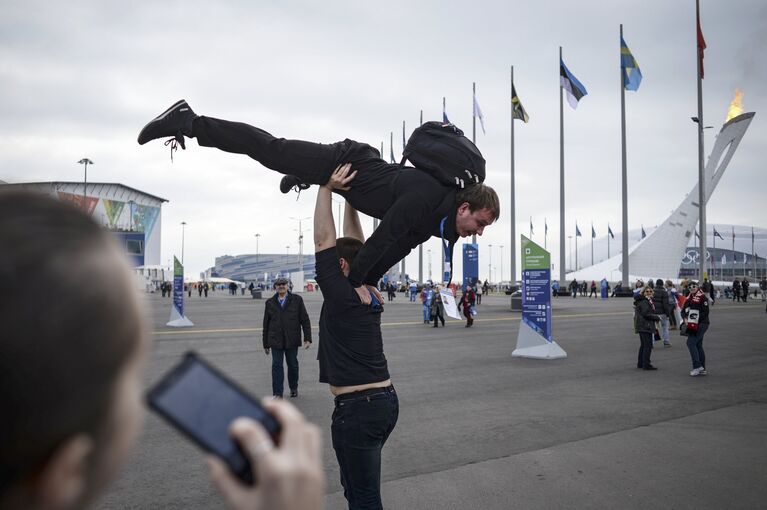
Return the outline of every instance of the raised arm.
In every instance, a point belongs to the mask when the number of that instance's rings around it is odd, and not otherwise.
[[[331,198],[333,189],[350,189],[346,186],[356,175],[356,171],[351,173],[350,172],[351,165],[348,163],[337,167],[326,184],[320,187],[318,193],[315,207],[314,222],[314,230],[315,252],[319,252],[336,245],[336,236],[335,225],[332,213],[332,200]]]
[[[361,225],[359,215],[356,209],[347,201],[345,205],[343,225],[343,230],[344,236],[357,239],[364,244],[365,238]]]

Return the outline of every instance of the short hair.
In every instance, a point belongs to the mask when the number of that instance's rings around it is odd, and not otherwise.
[[[654,288],[648,283],[642,289],[642,294],[649,290],[654,292]]]
[[[109,434],[111,411],[117,379],[137,349],[144,334],[142,318],[126,264],[114,239],[88,216],[71,205],[38,193],[10,191],[0,193],[0,274],[3,290],[0,294],[0,323],[3,329],[0,345],[0,407],[4,416],[0,423],[0,495],[13,487],[20,486],[48,459],[63,442],[78,434],[88,434],[98,446]]]
[[[482,183],[478,183],[469,186],[459,191],[456,196],[458,205],[465,202],[469,204],[469,210],[472,212],[483,209],[488,209],[492,213],[493,221],[497,221],[500,216],[500,204],[498,196],[494,189],[489,186]]]
[[[361,240],[351,237],[341,237],[336,240],[336,247],[339,258],[343,258],[347,263],[351,265],[363,245]]]

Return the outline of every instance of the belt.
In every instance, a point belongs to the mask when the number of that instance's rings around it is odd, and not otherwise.
[[[370,399],[376,396],[383,395],[397,395],[393,385],[386,387],[378,387],[342,394],[335,397],[335,403],[345,402],[359,400]]]

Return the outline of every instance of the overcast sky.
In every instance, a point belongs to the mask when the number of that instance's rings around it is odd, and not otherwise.
[[[477,127],[477,144],[487,160],[487,181],[502,198],[502,218],[480,238],[480,277],[487,277],[491,244],[495,280],[502,270],[499,245],[503,245],[504,280],[509,278],[510,205],[510,65],[514,65],[516,89],[531,118],[529,124],[516,123],[517,232],[527,233],[532,215],[537,241],[542,245],[544,217],[548,219],[551,260],[558,264],[559,198],[559,45],[570,70],[589,91],[575,112],[565,102],[566,232],[572,235],[576,218],[583,233],[593,219],[598,236],[605,234],[608,220],[617,233],[620,225],[620,117],[619,26],[645,77],[638,92],[626,92],[630,228],[661,223],[691,189],[697,176],[697,134],[690,117],[697,114],[694,0],[542,2],[475,1],[297,2],[222,1],[144,2],[3,0],[0,21],[0,181],[82,181],[81,157],[93,159],[88,181],[118,182],[170,200],[163,208],[162,263],[181,253],[181,221],[186,221],[185,262],[194,274],[213,265],[215,256],[255,253],[255,234],[260,232],[259,252],[297,253],[297,218],[312,216],[316,191],[284,196],[278,190],[279,176],[246,157],[200,147],[193,141],[170,162],[168,150],[159,140],[140,147],[135,140],[143,125],[181,97],[199,114],[247,122],[279,136],[331,143],[348,137],[379,147],[394,130],[395,154],[400,156],[403,119],[410,133],[423,109],[425,120],[439,119],[444,95],[450,119],[471,136],[472,81],[485,117],[486,135]],[[742,89],[744,110],[758,113],[708,206],[708,222],[765,226],[766,175],[764,165],[767,67],[767,7],[762,0],[702,1],[701,19],[705,41],[704,116],[707,154],[724,120],[736,87]],[[433,275],[437,276],[439,241],[431,240]],[[408,273],[417,277],[417,252],[408,257]],[[362,219],[369,235],[373,220]]]

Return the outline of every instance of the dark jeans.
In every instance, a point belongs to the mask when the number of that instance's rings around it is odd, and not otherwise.
[[[398,398],[393,386],[386,388],[374,388],[342,395],[336,397],[331,429],[333,446],[339,464],[341,481],[350,510],[365,509],[382,509],[380,491],[381,451],[387,439],[397,423],[399,408]]]
[[[284,380],[283,357],[286,360],[288,368],[288,382],[290,390],[297,390],[299,377],[299,365],[297,355],[298,347],[288,349],[281,349],[271,348],[272,358],[272,381],[273,395],[282,395],[284,388]]]
[[[201,146],[212,147],[228,152],[247,155],[264,166],[280,173],[299,177],[306,184],[325,184],[337,166],[344,163],[352,163],[352,171],[358,171],[350,191],[335,190],[338,194],[346,198],[355,209],[375,218],[381,219],[395,199],[391,188],[400,168],[398,164],[390,164],[382,160],[378,150],[366,144],[347,139],[343,141],[330,144],[324,144],[278,138],[263,130],[247,124],[200,116],[193,123],[192,134]]]
[[[637,368],[645,368],[651,366],[650,358],[653,347],[653,334],[651,333],[639,332],[640,340],[640,346],[638,354]]]
[[[704,336],[708,328],[709,324],[700,324],[696,334],[688,336],[686,343],[690,353],[693,367],[693,369],[705,367],[705,353],[702,345]]]

